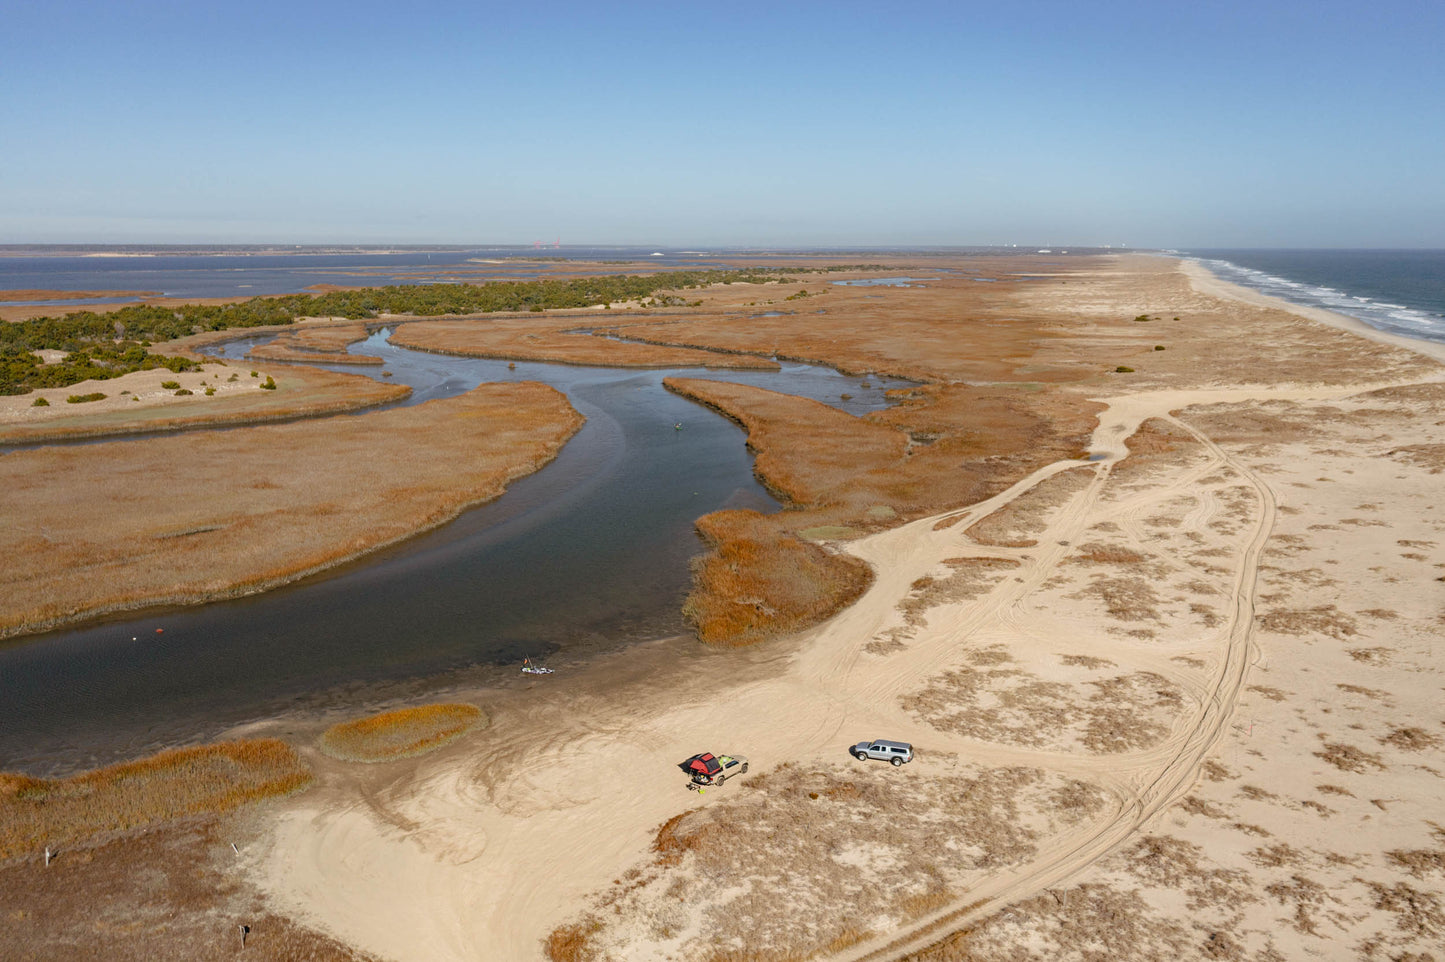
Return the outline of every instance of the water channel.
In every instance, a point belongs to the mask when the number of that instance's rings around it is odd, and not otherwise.
[[[238,724],[289,712],[341,708],[359,712],[390,699],[419,697],[451,687],[512,683],[522,656],[548,656],[554,668],[579,671],[598,652],[686,631],[679,609],[689,585],[688,560],[702,550],[692,526],[698,516],[727,506],[771,512],[779,508],[755,480],[743,433],[735,423],[663,389],[662,378],[674,374],[742,382],[816,399],[859,415],[886,406],[884,392],[907,382],[844,376],[830,369],[784,362],[782,372],[612,369],[472,359],[414,352],[389,344],[384,329],[353,350],[382,357],[385,365],[361,372],[412,386],[411,404],[462,393],[484,381],[540,380],[561,390],[589,420],[550,466],[516,483],[498,500],[465,513],[452,523],[343,567],[264,594],[194,607],[159,609],[0,644],[0,769],[55,775],[146,753],[168,745],[204,740]],[[239,342],[224,353],[242,356],[250,345]]]

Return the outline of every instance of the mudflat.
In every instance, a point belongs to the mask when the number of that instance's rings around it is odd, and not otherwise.
[[[735,649],[670,638],[607,659],[583,677],[546,676],[517,690],[450,693],[485,710],[491,725],[418,759],[366,766],[329,759],[314,746],[327,720],[254,725],[247,735],[285,734],[315,771],[316,788],[226,817],[224,830],[243,842],[226,871],[240,873],[284,946],[304,927],[329,946],[394,960],[667,958],[1048,959],[1097,950],[1115,958],[1421,958],[1445,940],[1445,845],[1436,802],[1445,758],[1438,580],[1445,575],[1445,514],[1437,495],[1445,458],[1445,367],[1429,352],[1244,296],[1165,257],[1070,259],[1065,267],[1015,259],[943,258],[904,266],[923,286],[840,288],[800,274],[793,284],[707,290],[698,307],[612,322],[618,337],[664,347],[814,358],[857,374],[896,373],[926,382],[897,407],[850,423],[775,393],[693,380],[675,387],[745,424],[763,479],[793,502],[771,533],[867,564],[872,579],[824,623]],[[18,910],[0,918],[0,939],[48,946],[23,883],[34,859],[0,869],[0,889]],[[676,763],[703,749],[747,754],[751,772],[707,793],[688,792]],[[850,758],[849,745],[878,736],[913,742],[918,758],[900,769]],[[97,864],[134,858],[125,839],[93,850]],[[180,919],[211,909],[187,904],[167,880]]]

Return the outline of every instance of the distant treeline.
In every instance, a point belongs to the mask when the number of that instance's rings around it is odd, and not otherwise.
[[[133,305],[105,314],[84,311],[0,325],[0,395],[24,394],[37,387],[57,387],[162,366],[178,372],[194,365],[186,360],[147,352],[150,345],[206,331],[288,324],[303,316],[330,316],[365,320],[384,313],[427,316],[584,307],[646,299],[664,290],[695,289],[714,284],[786,282],[800,269],[759,268],[733,271],[701,270],[666,272],[648,276],[618,275],[559,280],[392,286],[252,299],[235,304],[168,307]],[[31,352],[46,349],[69,352],[68,359],[46,365]],[[872,265],[813,267],[805,271],[837,271],[883,269]]]

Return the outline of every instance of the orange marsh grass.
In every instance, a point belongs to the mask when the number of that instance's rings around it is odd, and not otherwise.
[[[477,706],[465,704],[431,704],[390,711],[333,725],[322,734],[319,745],[324,753],[341,760],[372,763],[418,756],[439,748],[488,721],[485,715]]]
[[[699,518],[695,527],[714,550],[694,560],[693,577],[694,587],[684,605],[684,614],[694,626],[702,642],[740,648],[815,625],[853,602],[872,583],[872,571],[866,563],[847,555],[833,554],[780,530],[768,517],[749,510],[724,510]]]
[[[0,772],[0,861],[74,844],[104,833],[131,831],[185,816],[226,811],[246,803],[295,792],[310,785],[314,776],[291,747],[276,739],[257,739],[216,743],[174,750],[61,779],[45,779]]]

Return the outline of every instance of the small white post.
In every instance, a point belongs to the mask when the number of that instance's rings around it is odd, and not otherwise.
[[[231,846],[236,855],[239,855],[239,850],[234,842],[231,842]]]
[[[250,930],[250,925],[242,924],[238,926],[240,932],[241,944],[242,949],[244,950],[247,936]]]
[[[51,850],[48,845],[44,850],[45,865],[47,868],[50,863],[52,856]]]

